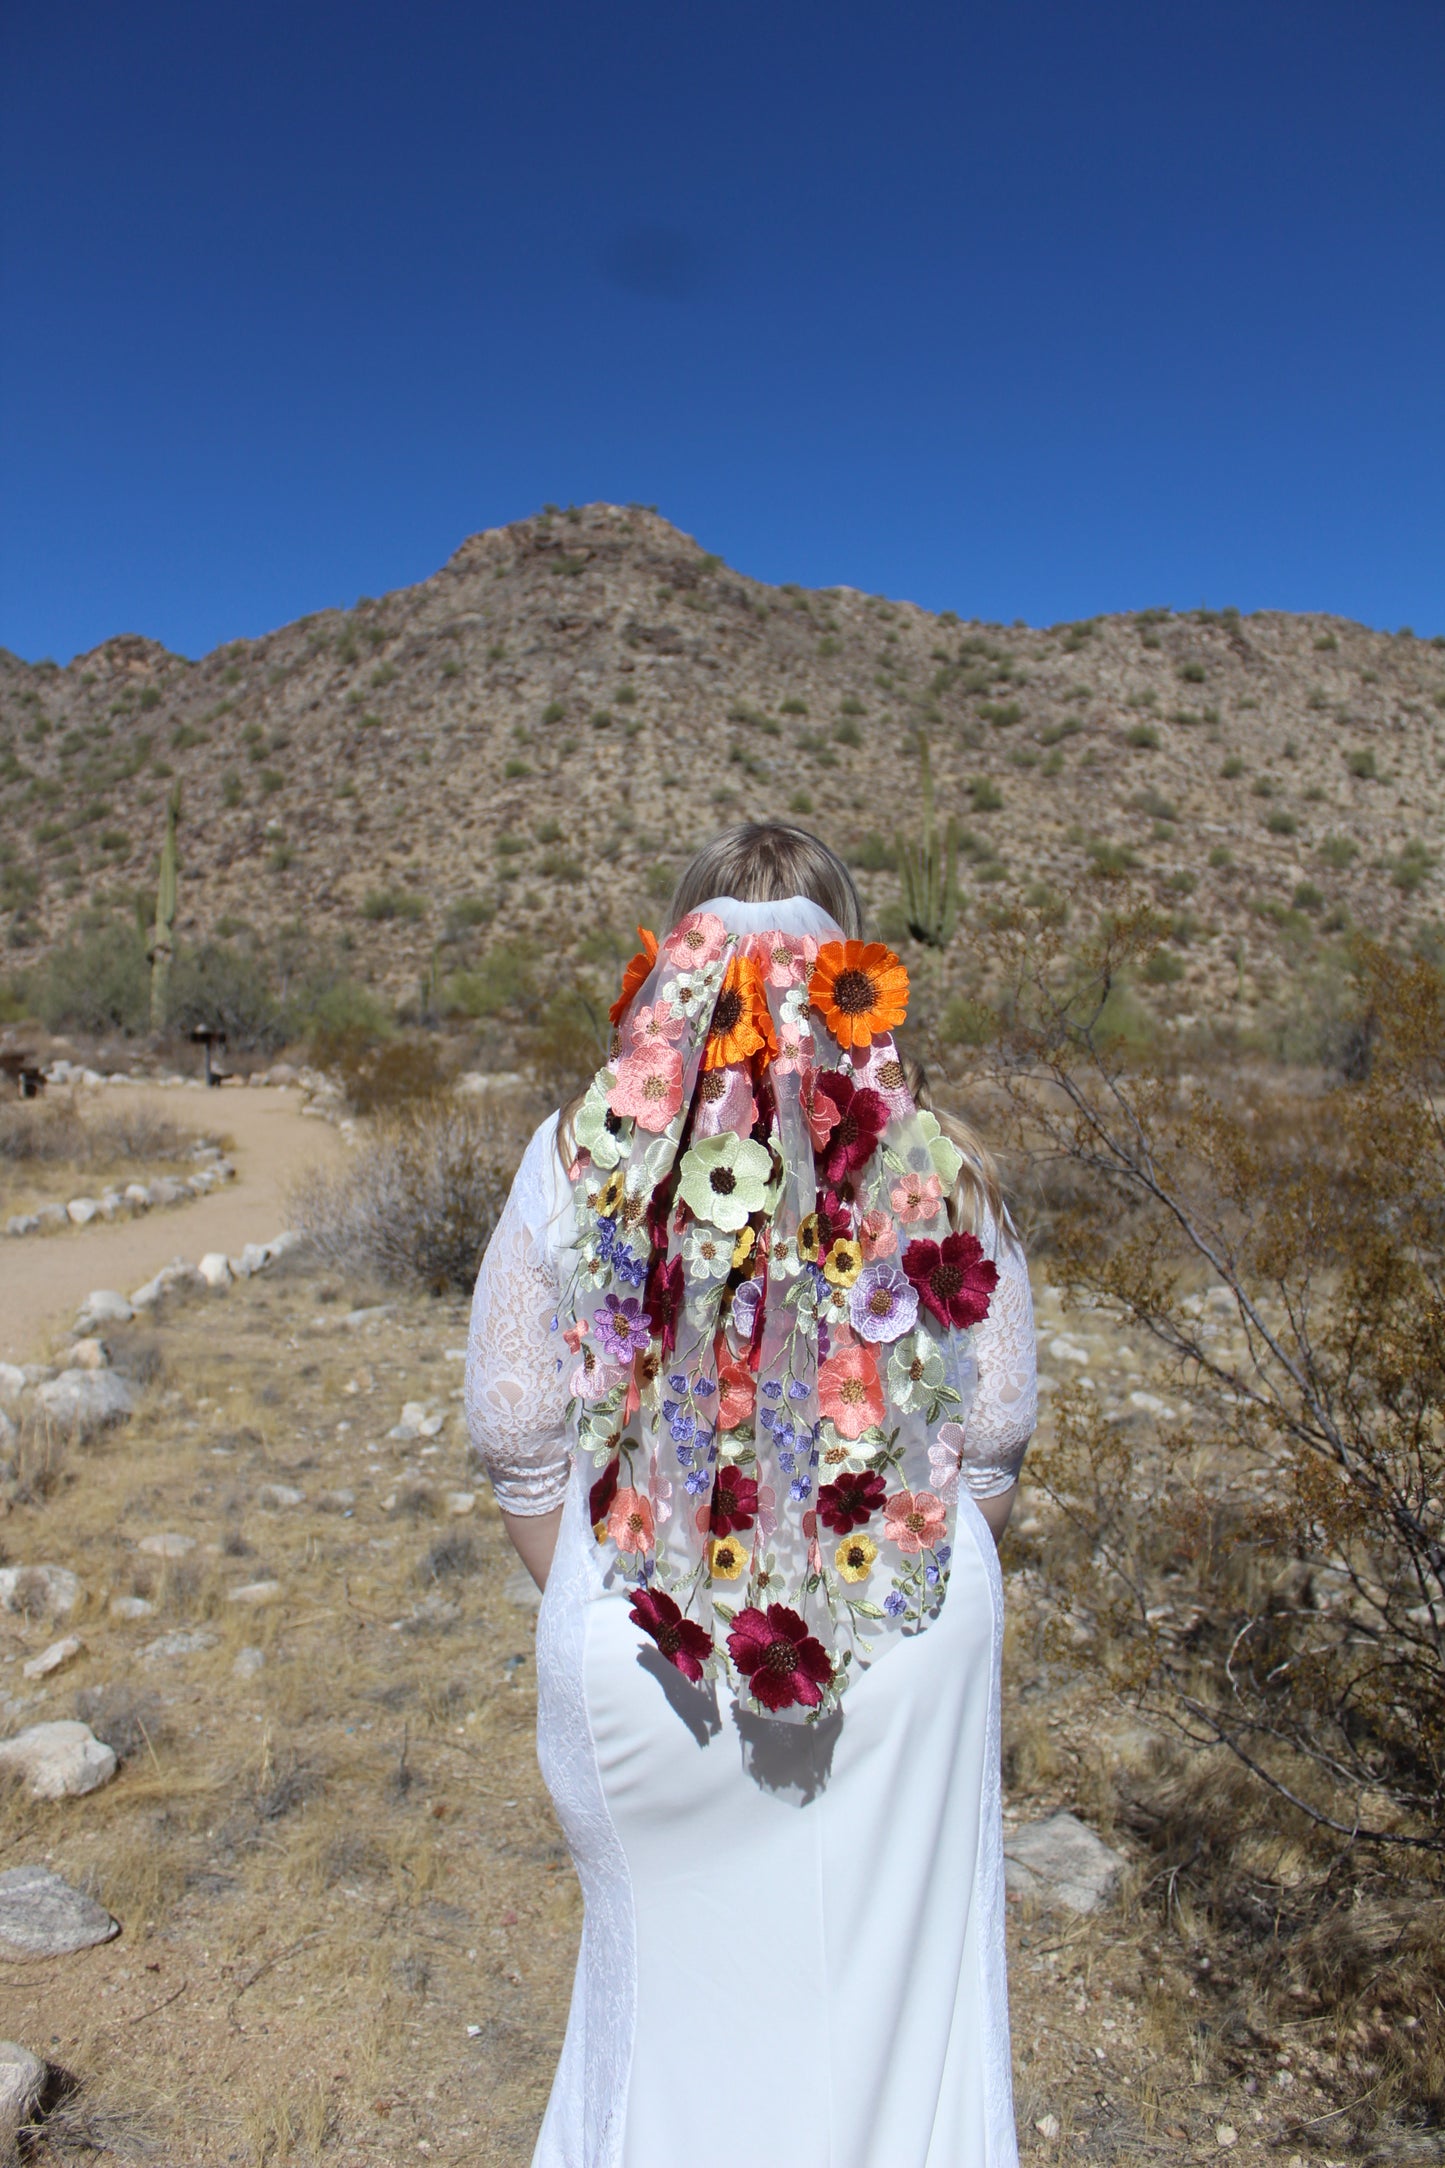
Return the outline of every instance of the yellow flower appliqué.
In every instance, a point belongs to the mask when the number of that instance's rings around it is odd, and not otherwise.
[[[858,1583],[866,1578],[878,1556],[878,1547],[866,1534],[858,1533],[845,1538],[837,1547],[835,1553],[835,1566],[841,1577],[851,1583]]]
[[[825,1279],[833,1286],[841,1288],[851,1287],[861,1272],[864,1260],[861,1247],[856,1241],[841,1238],[833,1244],[823,1265]]]
[[[711,1538],[708,1549],[709,1570],[715,1579],[736,1580],[747,1566],[747,1551],[735,1535]]]

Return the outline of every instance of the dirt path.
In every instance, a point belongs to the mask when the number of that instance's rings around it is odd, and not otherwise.
[[[237,1172],[235,1181],[204,1198],[140,1217],[52,1235],[0,1241],[0,1360],[20,1361],[38,1358],[48,1337],[68,1324],[87,1292],[102,1286],[128,1293],[179,1254],[194,1261],[210,1250],[236,1254],[249,1241],[267,1241],[286,1225],[286,1194],[292,1182],[308,1166],[337,1162],[345,1150],[330,1123],[300,1115],[301,1094],[295,1090],[231,1088],[204,1094],[137,1086],[112,1086],[197,1131],[227,1137]]]

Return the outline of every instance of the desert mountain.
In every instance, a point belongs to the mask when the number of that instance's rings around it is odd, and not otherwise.
[[[1174,926],[1173,950],[1148,997],[1178,1017],[1270,1002],[1285,958],[1308,960],[1357,923],[1399,937],[1432,938],[1445,719],[1445,645],[1318,615],[1156,610],[1040,629],[973,622],[846,589],[773,588],[736,573],[650,510],[595,504],[476,534],[426,582],[188,660],[130,634],[60,668],[0,654],[0,915],[15,966],[32,965],[83,910],[149,895],[172,777],[183,783],[181,938],[266,938],[286,924],[349,955],[351,970],[395,998],[490,951],[581,950],[608,927],[625,950],[636,918],[654,919],[689,846],[742,815],[791,814],[848,855],[886,932],[903,937],[895,839],[921,822],[919,740],[930,747],[938,814],[959,824],[963,910],[949,969],[966,982],[969,932],[1003,897],[1057,898],[1088,914],[1128,880],[1152,896]]]

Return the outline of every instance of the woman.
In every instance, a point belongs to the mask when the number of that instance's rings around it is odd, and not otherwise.
[[[539,1758],[582,1883],[586,1912],[569,2022],[533,2168],[1010,2168],[1015,2161],[1005,1983],[998,1731],[1001,1583],[995,1554],[1036,1410],[1028,1275],[987,1158],[967,1132],[923,1110],[891,1036],[906,1012],[907,974],[886,948],[864,943],[862,904],[843,864],[815,838],[783,824],[746,824],[713,841],[682,874],[662,942],[647,934],[615,1004],[613,1055],[584,1098],[533,1136],[477,1280],[468,1365],[468,1421],[513,1543],[544,1592],[538,1626]]]

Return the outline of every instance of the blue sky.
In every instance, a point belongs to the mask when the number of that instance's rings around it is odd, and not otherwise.
[[[7,8],[0,22],[0,641],[28,657],[66,658],[118,630],[144,631],[187,653],[429,575],[466,534],[559,501],[643,500],[754,576],[880,590],[966,615],[1038,622],[1156,604],[1324,609],[1425,633],[1445,630],[1445,11],[1436,0],[1240,0],[874,4],[733,0],[721,7],[474,0],[252,0],[243,8],[172,0]]]

